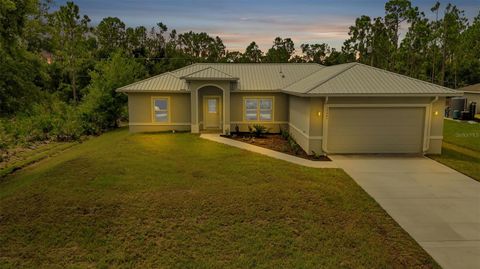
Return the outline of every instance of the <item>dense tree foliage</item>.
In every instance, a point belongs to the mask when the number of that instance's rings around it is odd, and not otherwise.
[[[330,65],[356,61],[453,88],[480,82],[480,12],[471,22],[466,18],[464,12],[454,5],[434,3],[428,17],[408,0],[390,0],[385,5],[385,15],[381,17],[359,16],[349,29],[349,36],[339,51],[325,43],[302,44],[297,51],[291,38],[276,37],[267,51],[262,52],[256,42],[252,41],[243,52],[227,50],[221,38],[191,31],[180,33],[160,22],[150,29],[143,26],[129,27],[117,17],[105,17],[96,27],[74,2],[68,2],[54,11],[50,10],[51,0],[0,0],[0,114],[1,120],[0,136],[5,137],[6,129],[6,124],[25,127],[21,133],[40,134],[33,137],[55,137],[59,139],[75,138],[82,134],[96,134],[108,129],[117,127],[120,121],[126,118],[126,95],[116,93],[115,89],[123,85],[196,62],[311,62]],[[32,124],[32,119],[39,121]]]

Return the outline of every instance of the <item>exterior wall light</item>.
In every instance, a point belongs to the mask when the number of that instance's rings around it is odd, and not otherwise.
[[[435,116],[438,116],[439,114],[438,110],[437,112],[436,110],[434,113]]]
[[[322,115],[322,112],[319,111],[317,114],[319,117]]]

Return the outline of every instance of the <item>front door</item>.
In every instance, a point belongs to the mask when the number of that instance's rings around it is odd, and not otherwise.
[[[209,128],[210,129],[219,129],[220,127],[221,115],[221,107],[220,100],[221,100],[219,96],[205,96],[204,99],[204,123],[205,129]]]

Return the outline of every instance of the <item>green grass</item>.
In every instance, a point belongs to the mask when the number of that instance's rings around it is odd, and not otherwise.
[[[103,135],[71,148],[56,156],[44,160],[4,178],[0,183],[0,268],[132,268],[380,268],[439,268],[430,256],[375,203],[343,170],[307,168],[201,139],[193,134],[145,134],[129,135],[125,129]]]
[[[431,155],[429,157],[458,171],[480,182],[480,124],[471,124],[464,122],[458,122],[450,120],[445,120],[444,131],[444,140],[442,148],[442,155]]]
[[[49,157],[50,157],[77,144],[76,142],[57,142],[43,145],[34,150],[29,150],[20,153],[14,156],[13,160],[9,160],[8,162],[0,163],[0,179],[5,176],[17,170]]]
[[[480,182],[480,152],[473,151],[460,147],[450,144],[444,142],[441,155],[434,155],[430,156],[431,158],[471,177]]]
[[[450,120],[444,120],[444,141],[455,145],[476,151],[480,153],[480,124],[472,124],[465,122],[458,122]]]

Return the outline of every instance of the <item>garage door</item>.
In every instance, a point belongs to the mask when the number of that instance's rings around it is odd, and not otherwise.
[[[364,108],[340,107],[329,107],[326,147],[329,153],[422,153],[425,112],[425,108],[419,107],[377,107],[373,108],[369,107]]]

